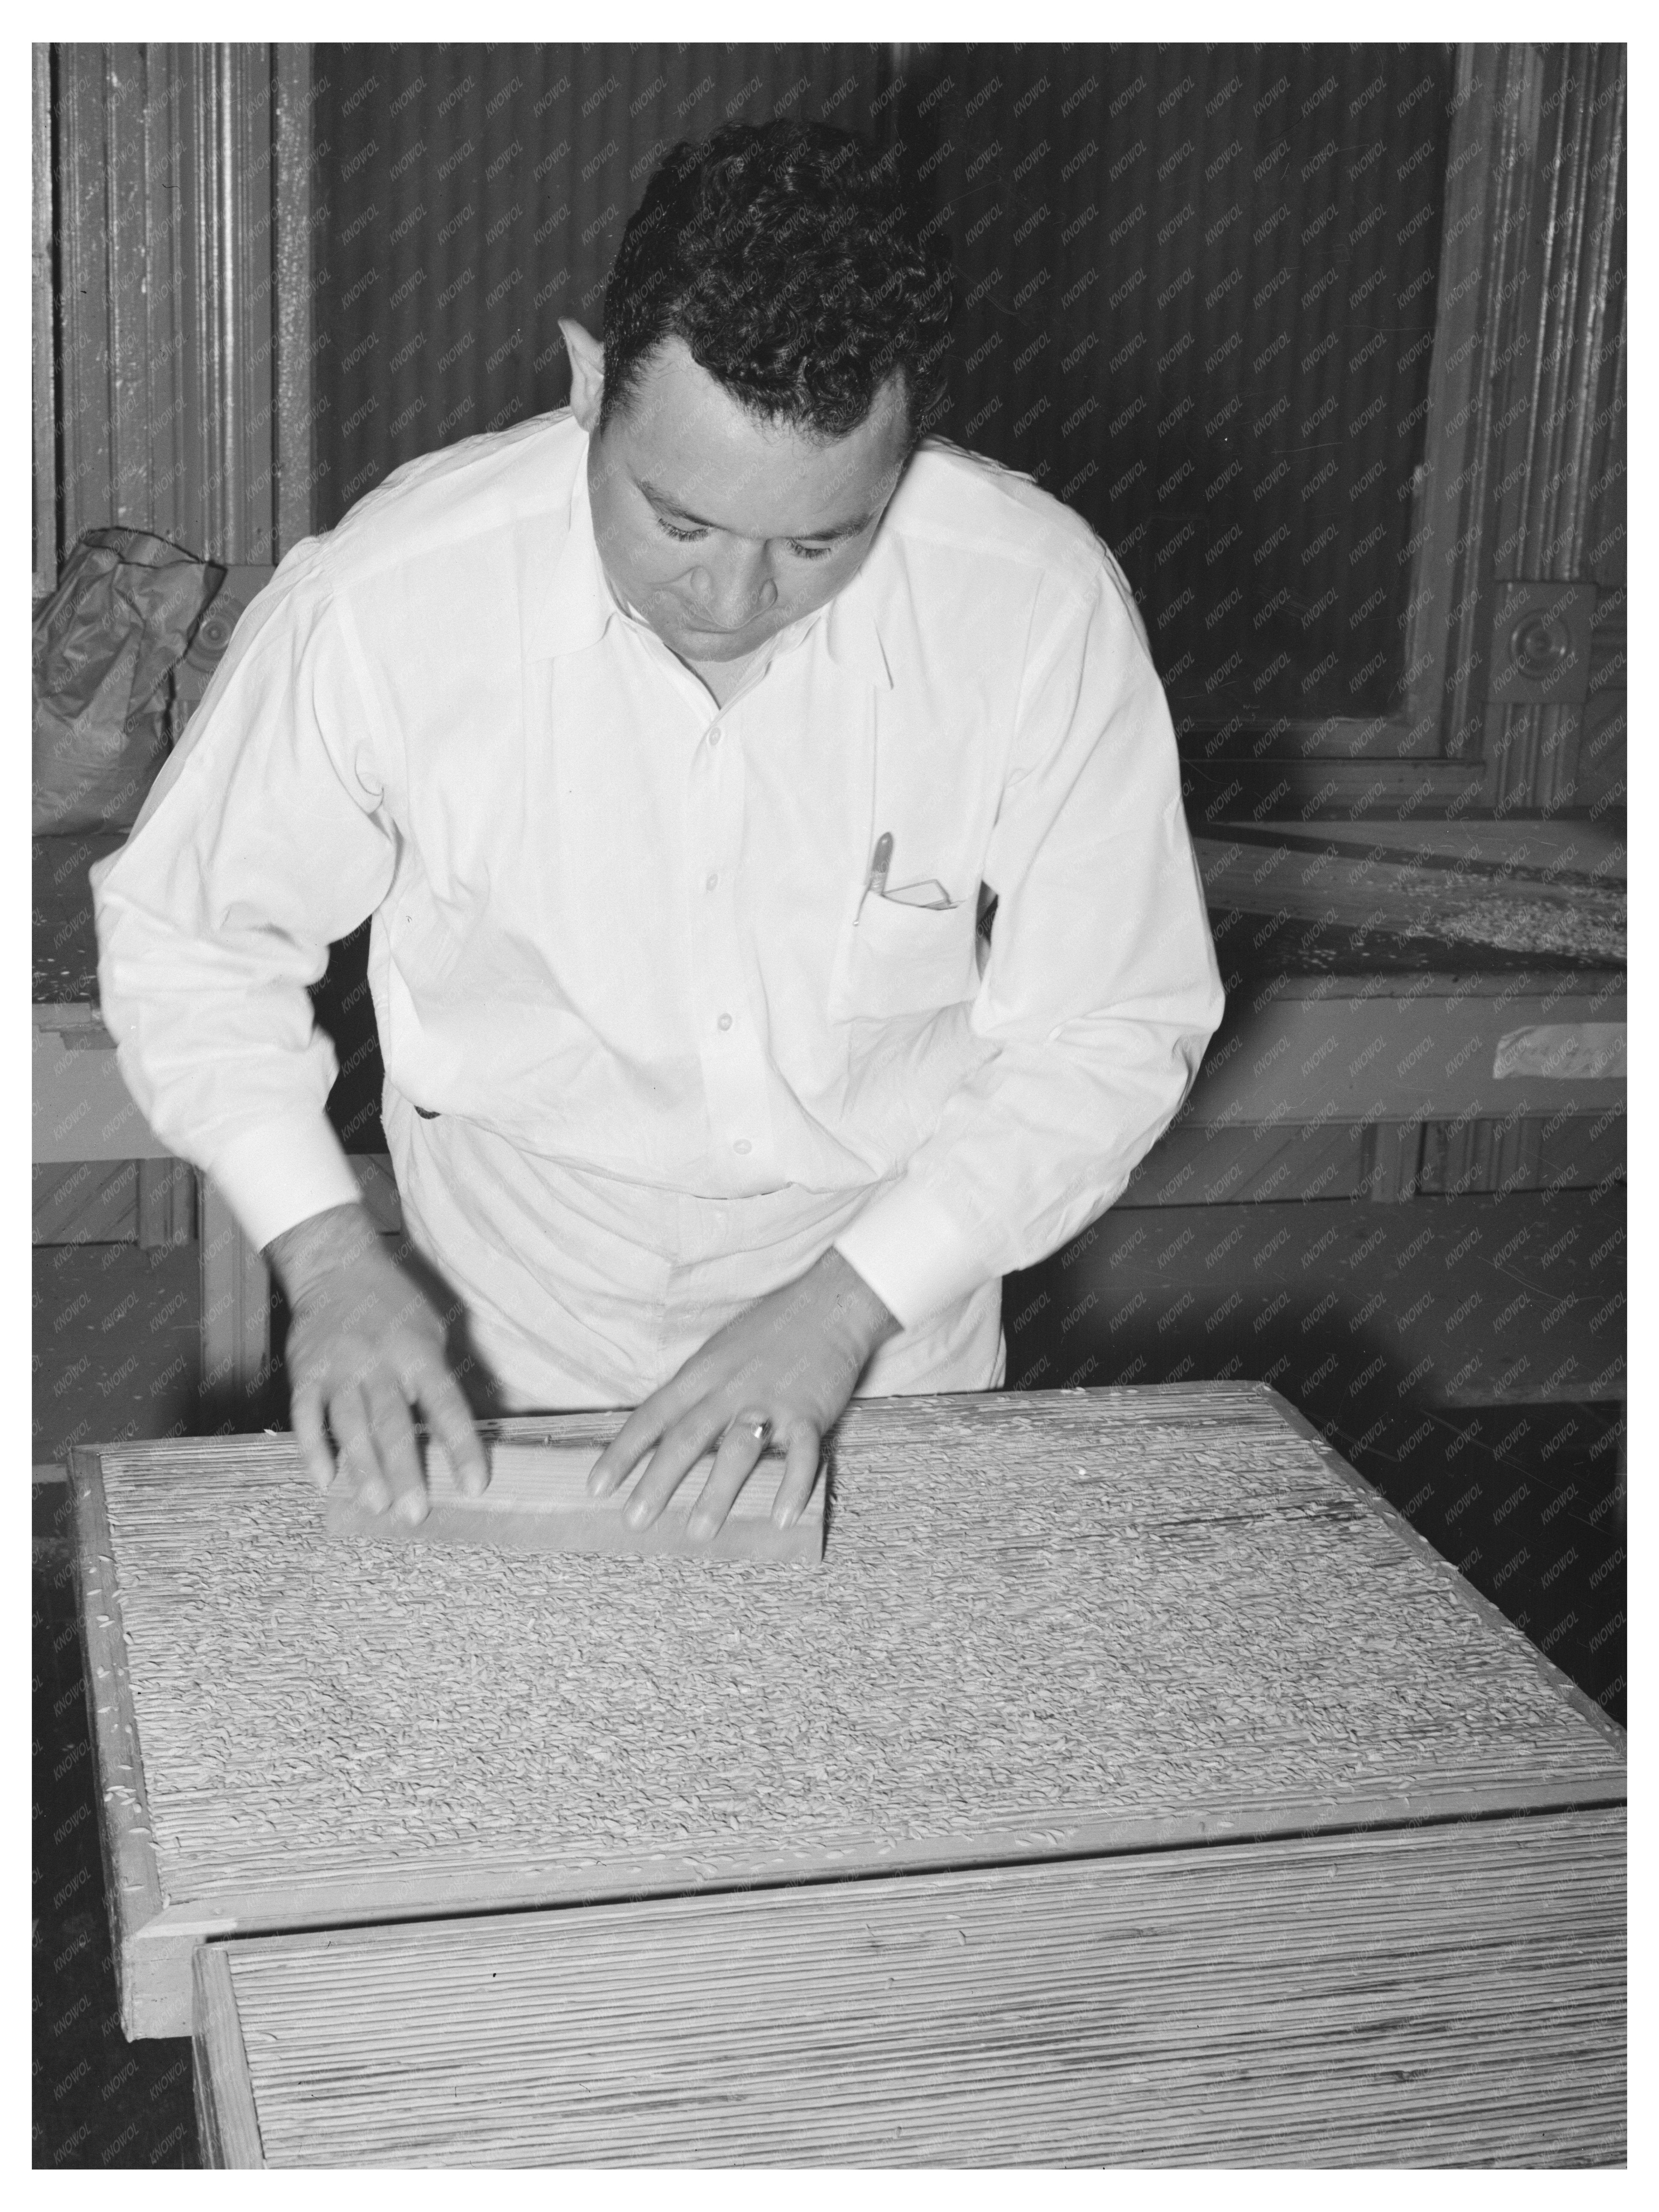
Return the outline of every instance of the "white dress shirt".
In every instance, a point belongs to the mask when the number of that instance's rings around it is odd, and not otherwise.
[[[159,1137],[213,1176],[257,1244],[357,1190],[323,1109],[337,1063],[306,997],[334,941],[373,914],[369,973],[386,1075],[386,1123],[410,1225],[462,1296],[517,1401],[617,1403],[653,1387],[695,1330],[834,1243],[916,1340],[975,1315],[980,1374],[1000,1277],[1057,1249],[1111,1200],[1181,1103],[1223,1007],[1165,702],[1121,572],[1082,521],[1024,479],[932,441],[914,459],[860,572],[833,601],[774,640],[725,707],[611,593],[592,537],[582,431],[563,411],[405,465],[326,536],[296,547],[248,612],[125,848],[96,872],[100,1000],[127,1083]],[[669,1269],[720,1260],[719,1291],[671,1328],[651,1303],[668,1283],[607,1262],[631,1242]],[[603,1351],[549,1339],[587,1332],[605,1284],[615,1292]],[[975,932],[981,884],[998,897],[988,958]],[[882,835],[891,836],[884,895],[869,878]],[[896,1387],[938,1387],[926,1358]]]

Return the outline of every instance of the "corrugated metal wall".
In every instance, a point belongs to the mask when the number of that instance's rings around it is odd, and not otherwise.
[[[703,137],[726,119],[761,120],[779,113],[820,118],[884,137],[891,131],[891,49],[866,46],[599,45],[318,47],[314,55],[317,273],[319,526],[327,527],[392,467],[416,454],[565,403],[569,382],[556,318],[569,314],[599,330],[605,279],[622,229],[659,155],[680,137]]]
[[[316,52],[319,523],[326,526],[401,459],[563,401],[568,386],[556,316],[599,324],[604,281],[620,231],[661,150],[731,116],[815,115],[890,138],[954,241],[963,309],[946,433],[1033,475],[1077,507],[1121,554],[1141,600],[1179,716],[1194,726],[1384,713],[1400,689],[1413,470],[1423,452],[1451,72],[1450,49],[1435,47],[681,46],[320,47]]]

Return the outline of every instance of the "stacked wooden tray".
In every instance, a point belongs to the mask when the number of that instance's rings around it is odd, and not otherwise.
[[[114,1448],[75,1456],[86,1632],[127,2032],[196,2034],[206,2149],[235,2163],[636,2160],[1602,2160],[1623,2154],[1623,1738],[1267,1389],[1216,1386],[862,1402],[836,1438],[822,1565],[498,1553],[331,1540],[292,1443],[278,1437]],[[569,1444],[602,1441],[612,1421],[574,1416],[554,1425]]]
[[[205,2157],[219,2166],[473,2165],[1546,2164],[1623,2158],[1624,1824],[1615,1808],[1579,1814],[1300,1838],[1009,1868],[205,1945],[198,1954],[197,2079]]]

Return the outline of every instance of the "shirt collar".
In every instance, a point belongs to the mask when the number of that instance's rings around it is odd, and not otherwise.
[[[879,690],[893,689],[892,666],[884,644],[871,567],[879,556],[874,547],[862,568],[829,605],[825,630],[825,649],[836,665]]]
[[[527,627],[526,653],[532,659],[555,657],[580,650],[598,641],[621,611],[611,590],[594,539],[587,481],[587,440],[583,438],[571,485],[568,526],[556,562],[541,583]]]

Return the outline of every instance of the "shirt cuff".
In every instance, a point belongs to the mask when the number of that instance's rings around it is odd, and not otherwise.
[[[832,1243],[906,1330],[915,1327],[947,1305],[981,1286],[994,1271],[956,1218],[926,1186],[908,1178],[871,1203]]]
[[[322,1113],[294,1114],[243,1133],[214,1158],[206,1169],[251,1243],[261,1250],[283,1231],[326,1208],[362,1202],[359,1184],[334,1129]]]

